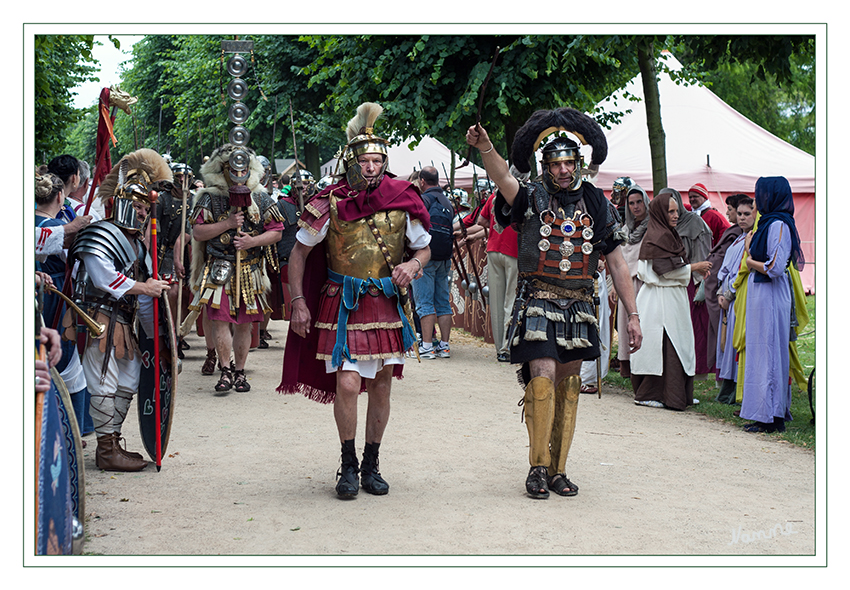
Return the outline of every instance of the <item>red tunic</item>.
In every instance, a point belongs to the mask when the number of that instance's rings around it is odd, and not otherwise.
[[[338,285],[328,280],[324,242],[312,250],[305,265],[303,291],[308,308],[317,325],[323,324],[329,327],[311,330],[306,338],[301,338],[290,329],[284,356],[282,381],[277,391],[289,394],[297,392],[322,403],[331,403],[335,397],[336,375],[325,371],[324,359],[330,359],[336,338],[336,325],[341,297]],[[406,212],[412,220],[419,220],[427,231],[430,227],[430,219],[417,189],[409,182],[395,179],[391,174],[385,174],[378,188],[369,193],[365,191],[354,193],[345,180],[327,188],[312,198],[301,215],[299,226],[318,233],[328,220],[330,213],[329,193],[353,195],[337,202],[338,218],[344,221],[353,221],[367,217],[378,211],[399,210]],[[367,293],[361,296],[359,308],[351,311],[348,321],[349,332],[347,342],[352,358],[383,358],[403,354],[401,323],[395,297],[388,298],[381,294]],[[401,379],[403,365],[394,365],[394,376]],[[360,390],[365,390],[365,379]]]

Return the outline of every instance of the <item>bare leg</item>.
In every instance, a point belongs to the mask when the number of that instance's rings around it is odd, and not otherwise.
[[[420,318],[420,322],[422,330],[422,343],[426,345],[430,345],[434,336],[434,329],[437,317],[436,314],[430,314]]]
[[[546,358],[535,359],[529,362],[529,367],[531,378],[540,377],[546,377],[552,381],[556,388],[559,386],[562,380],[570,375],[575,375],[579,374],[582,361],[572,361],[564,364],[558,363],[554,358],[544,357]]]
[[[365,443],[380,443],[387,424],[390,412],[390,397],[393,365],[386,365],[367,386],[368,397],[365,438]]]
[[[356,434],[357,420],[357,402],[360,390],[361,376],[355,371],[345,371],[339,370],[337,374],[337,383],[334,404],[334,415],[341,442],[354,439]]]
[[[230,361],[233,337],[231,333],[230,326],[228,322],[214,320],[210,321],[213,337],[219,360],[220,365],[228,368]]]
[[[233,325],[234,332],[232,337],[234,357],[234,365],[236,370],[243,370],[245,366],[250,346],[253,324],[251,322],[243,324],[237,324]]]
[[[440,333],[440,340],[445,342],[449,342],[449,338],[452,324],[452,314],[445,314],[437,317],[437,322],[439,327]]]
[[[206,309],[203,309],[202,314],[202,324],[204,332],[204,336],[207,350],[211,350],[216,348],[215,339],[213,333],[212,321],[208,318],[207,314]]]

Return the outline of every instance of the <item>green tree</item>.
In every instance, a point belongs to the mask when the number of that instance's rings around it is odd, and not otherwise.
[[[702,76],[701,81],[727,103],[749,119],[775,135],[810,154],[815,155],[815,67],[814,52],[804,45],[800,51],[791,54],[789,61],[791,72],[783,84],[779,83],[776,75],[769,72],[762,77],[758,75],[758,65],[750,63],[723,63]]]
[[[752,80],[759,79],[767,82],[769,76],[780,86],[791,86],[795,80],[794,53],[800,54],[803,65],[797,69],[796,74],[803,79],[813,71],[813,61],[807,62],[808,56],[814,52],[813,38],[800,36],[695,36],[655,37],[637,36],[632,38],[630,44],[634,46],[640,56],[641,70],[645,96],[650,98],[647,102],[647,122],[653,171],[653,188],[656,193],[667,184],[664,135],[659,107],[651,102],[651,97],[658,95],[656,75],[653,66],[661,49],[670,48],[677,56],[681,56],[685,70],[679,74],[670,72],[673,79],[702,79],[705,71],[713,71],[725,66],[738,65],[751,70]],[[813,84],[813,79],[803,81],[800,85]],[[804,65],[808,63],[812,66],[807,69]],[[787,108],[780,105],[781,110]]]
[[[95,73],[98,62],[93,57],[91,52],[95,43],[93,35],[37,35],[34,39],[34,70],[35,162],[45,162],[60,152],[65,144],[66,136],[70,129],[82,116],[85,110],[77,109],[72,104],[73,96],[72,89],[81,83],[96,79]]]
[[[135,121],[120,113],[116,120],[116,135],[121,153],[133,150],[136,145],[170,153],[176,161],[186,160],[197,172],[205,155],[209,155],[215,147],[229,141],[228,135],[233,126],[228,117],[228,110],[233,101],[225,94],[232,77],[225,69],[230,55],[222,55],[221,42],[234,36],[198,36],[155,35],[146,37],[134,46],[132,67],[123,74],[122,88],[140,100],[133,107]],[[294,36],[239,36],[254,41],[253,54],[245,56],[251,63],[244,79],[250,89],[244,101],[251,114],[244,125],[250,134],[249,146],[269,159],[292,156],[293,152],[289,105],[292,100],[300,160],[307,160],[308,168],[317,174],[323,157],[330,158],[336,146],[322,134],[324,118],[316,108],[324,96],[322,85],[307,89],[307,77],[298,73],[316,57],[316,51]]]
[[[320,111],[334,114],[325,122],[339,134],[359,104],[368,101],[379,102],[384,108],[384,118],[380,128],[381,133],[392,138],[434,136],[451,148],[462,153],[467,151],[464,139],[466,128],[476,122],[478,100],[497,46],[501,51],[484,97],[481,120],[506,157],[515,132],[536,109],[564,106],[590,111],[596,102],[630,79],[637,72],[636,55],[608,37],[507,35],[485,36],[388,36],[369,35],[306,37],[311,46],[318,50],[318,59],[306,68],[311,85],[321,83],[333,88],[320,106]]]
[[[99,115],[97,106],[96,105],[83,110],[83,116],[70,128],[68,133],[65,138],[65,146],[61,149],[62,153],[69,153],[74,155],[80,159],[88,162],[93,169],[96,163],[96,137]]]

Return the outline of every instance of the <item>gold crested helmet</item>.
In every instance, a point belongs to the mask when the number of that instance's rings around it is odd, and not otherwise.
[[[135,205],[140,204],[150,207],[157,201],[158,195],[153,186],[161,181],[173,181],[172,173],[165,159],[153,149],[140,149],[125,156],[116,164],[104,180],[99,190],[100,198],[104,203],[105,217],[117,226],[132,231],[142,230],[150,217],[149,211],[145,219],[140,219]]]
[[[379,184],[388,167],[388,153],[389,141],[374,134],[374,125],[384,108],[376,103],[367,103],[360,104],[356,115],[348,123],[346,130],[348,142],[344,148],[342,158],[346,178],[350,187],[358,192],[368,188],[368,182],[363,176],[361,167],[358,161],[359,157],[365,154],[379,154],[383,156],[383,165],[375,183]]]

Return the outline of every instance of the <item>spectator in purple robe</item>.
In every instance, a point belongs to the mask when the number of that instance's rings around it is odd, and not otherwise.
[[[761,177],[755,185],[756,207],[760,215],[757,227],[748,244],[749,255],[746,264],[750,272],[748,280],[746,314],[746,353],[742,403],[740,418],[754,421],[744,428],[750,432],[781,432],[785,430],[785,421],[790,419],[791,388],[789,376],[789,348],[792,312],[794,308],[787,267],[792,263],[800,270],[804,262],[799,235],[793,218],[794,206],[790,185],[785,177]]]

